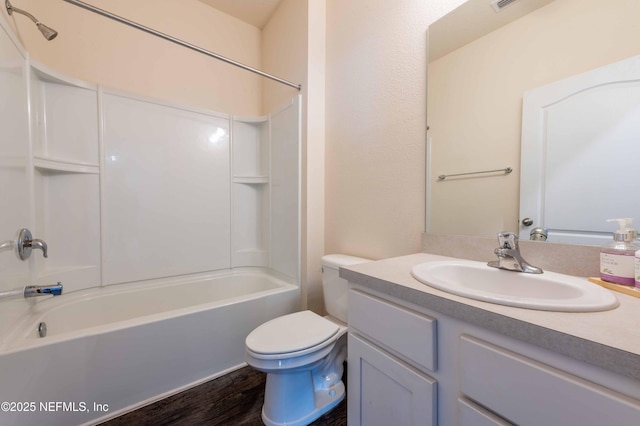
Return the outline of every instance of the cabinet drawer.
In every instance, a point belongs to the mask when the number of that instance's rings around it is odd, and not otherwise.
[[[459,398],[457,402],[458,420],[458,426],[513,426],[512,424],[468,400],[465,398]]]
[[[350,290],[349,297],[349,327],[359,332],[412,364],[432,371],[436,371],[436,320],[432,318],[370,296],[355,290]]]
[[[606,388],[472,337],[463,335],[460,342],[461,386],[462,393],[492,411],[514,423],[524,426],[529,425],[563,425],[567,424],[600,426],[609,424],[637,426],[640,418],[640,401],[618,393]]]

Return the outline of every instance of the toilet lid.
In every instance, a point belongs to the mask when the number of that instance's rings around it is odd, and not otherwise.
[[[251,332],[246,339],[246,347],[254,353],[265,354],[279,354],[300,351],[320,344],[328,340],[337,334],[340,326],[310,311],[302,311],[273,319],[261,325]]]

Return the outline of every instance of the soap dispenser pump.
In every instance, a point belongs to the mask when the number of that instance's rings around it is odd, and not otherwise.
[[[635,271],[634,260],[636,251],[640,250],[640,247],[635,240],[638,235],[632,224],[633,219],[629,218],[623,218],[621,219],[610,219],[606,222],[618,221],[619,228],[613,235],[613,242],[601,247],[600,254],[600,276],[602,280],[618,284],[635,286]]]

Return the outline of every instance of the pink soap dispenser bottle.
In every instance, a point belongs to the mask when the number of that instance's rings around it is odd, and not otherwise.
[[[613,235],[613,242],[601,247],[600,254],[600,276],[602,280],[618,284],[633,286],[635,285],[635,256],[640,247],[635,240],[638,235],[632,224],[633,219],[629,218],[621,219],[609,219],[608,222],[617,221],[620,228]]]
[[[637,250],[635,254],[635,287],[639,289],[640,289],[640,250]]]

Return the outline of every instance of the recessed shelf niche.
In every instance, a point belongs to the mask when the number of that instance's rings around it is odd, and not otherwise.
[[[30,68],[31,123],[33,138],[33,176],[36,220],[34,234],[48,244],[48,259],[38,255],[35,260],[36,280],[38,284],[49,284],[61,280],[66,292],[101,285],[100,234],[100,181],[98,107],[98,86],[64,76],[37,63],[32,62]]]
[[[269,122],[268,117],[257,117],[253,118],[239,117],[234,117],[232,130],[233,198],[232,231],[232,266],[269,266],[270,213],[269,180]]]

